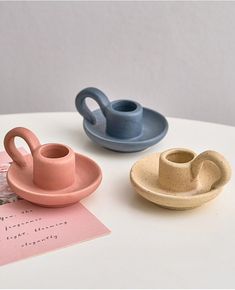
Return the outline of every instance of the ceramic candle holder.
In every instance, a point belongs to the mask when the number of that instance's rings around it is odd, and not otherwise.
[[[214,151],[206,151],[202,153],[197,156],[194,152],[188,149],[171,149],[161,153],[159,163],[159,183],[161,187],[173,192],[187,192],[194,191],[198,189],[200,185],[199,174],[202,167],[204,161],[210,161],[214,163],[220,169],[221,175],[220,179],[211,185],[211,188],[221,187],[227,183],[230,178],[231,172],[230,167],[228,163],[221,154]]]
[[[42,188],[50,190],[58,190],[63,189],[69,186],[74,183],[76,171],[75,170],[75,154],[72,149],[67,146],[58,144],[47,144],[40,146],[34,151],[33,156],[33,180],[35,184]]]
[[[4,144],[6,151],[14,161],[9,169],[7,179],[9,184],[17,194],[28,200],[41,205],[50,206],[62,206],[76,202],[87,195],[94,191],[101,181],[101,172],[99,168],[93,161],[86,157],[79,155],[66,145],[52,143],[41,145],[38,139],[33,132],[25,128],[18,127],[13,129],[7,133],[4,140]],[[25,156],[21,154],[14,144],[15,137],[20,137],[24,139],[30,148],[31,154]]]
[[[189,149],[177,148],[168,150],[160,154],[151,155],[137,162],[132,168],[130,176],[132,184],[137,192],[147,199],[162,206],[173,209],[184,209],[196,207],[213,198],[216,197],[223,187],[229,180],[231,176],[231,169],[229,164],[223,156],[217,152],[208,150],[198,155]]]
[[[167,121],[163,116],[156,112],[142,107],[140,104],[132,100],[118,100],[110,102],[106,95],[101,91],[96,88],[86,88],[77,95],[75,103],[78,111],[84,118],[84,128],[86,133],[92,140],[106,148],[116,151],[125,152],[140,151],[160,141],[166,134],[168,127]],[[86,103],[86,98],[91,98],[97,102],[101,110],[91,112]]]
[[[79,93],[76,99],[76,105],[80,114],[81,114],[89,121],[93,124],[97,122],[95,115],[90,111],[85,102],[85,100],[87,97],[91,98],[97,102],[101,108],[102,112],[106,119],[106,132],[111,136],[122,139],[133,138],[138,137],[142,132],[142,126],[143,110],[142,106],[138,103],[133,101],[127,100],[118,100],[111,103],[107,97],[100,90],[92,89],[85,89]]]

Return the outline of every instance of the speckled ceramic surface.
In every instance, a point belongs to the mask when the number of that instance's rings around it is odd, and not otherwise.
[[[174,149],[163,153],[162,155],[159,153],[152,154],[136,162],[131,169],[130,176],[131,182],[136,192],[148,200],[160,206],[165,207],[170,209],[183,210],[197,207],[214,198],[222,191],[224,185],[229,181],[231,174],[231,170],[229,165],[225,159],[219,154],[215,152],[215,156],[213,151],[207,151],[196,157],[196,155],[193,151],[185,149]],[[172,160],[166,160],[170,153],[176,152],[175,150],[183,150],[189,155],[185,157],[188,160],[174,160],[174,154],[171,154]],[[207,160],[208,156],[206,152],[209,152],[214,157],[209,161]],[[189,179],[189,167],[195,171]],[[160,166],[160,156],[162,156],[164,161]],[[218,158],[216,160],[217,165],[211,161],[214,158]],[[195,167],[191,166],[194,160]],[[159,178],[159,171],[163,171],[161,172]],[[202,155],[204,159],[200,159]],[[167,171],[167,166],[169,167]]]

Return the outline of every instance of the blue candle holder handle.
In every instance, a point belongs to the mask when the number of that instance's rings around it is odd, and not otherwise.
[[[88,87],[78,93],[75,100],[75,104],[78,111],[83,117],[83,127],[86,133],[91,140],[100,145],[115,151],[124,152],[135,152],[143,150],[157,143],[166,135],[168,128],[168,124],[166,118],[156,111],[144,107],[136,101],[128,99],[121,99],[110,101],[104,93],[98,89],[93,87]],[[86,98],[91,98],[99,105],[99,109],[92,111],[87,107]]]
[[[95,123],[96,125],[96,119],[94,113],[90,111],[85,101],[86,98],[90,98],[96,101],[98,104],[103,114],[105,115],[106,108],[110,103],[109,99],[107,97],[103,92],[96,88],[90,87],[84,89],[78,93],[75,100],[75,104],[78,111],[85,119],[94,125]]]

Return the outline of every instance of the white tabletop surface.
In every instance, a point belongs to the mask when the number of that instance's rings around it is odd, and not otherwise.
[[[216,199],[201,207],[190,211],[172,211],[161,208],[141,198],[134,193],[129,181],[129,171],[133,163],[147,154],[175,147],[181,147],[190,148],[198,153],[208,149],[216,150],[224,155],[230,162],[234,171],[235,166],[235,127],[182,119],[168,118],[169,124],[169,131],[166,137],[158,144],[144,152],[127,154],[113,152],[102,148],[92,143],[84,133],[82,127],[82,119],[78,113],[38,113],[30,114],[0,115],[0,149],[4,150],[2,141],[7,131],[17,126],[24,126],[34,131],[42,143],[51,142],[63,143],[69,145],[76,151],[89,156],[99,163],[103,171],[103,181],[97,192],[81,202],[106,225],[112,230],[111,234],[103,237],[7,265],[0,268],[0,288],[7,288],[156,288],[220,288],[235,287],[235,183],[233,178],[221,194]]]

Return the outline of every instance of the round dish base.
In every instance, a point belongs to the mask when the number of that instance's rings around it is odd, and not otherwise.
[[[222,191],[222,188],[210,189],[214,181],[218,179],[220,175],[219,170],[212,162],[206,162],[201,170],[199,177],[200,183],[200,188],[197,192],[191,193],[193,192],[168,192],[160,187],[157,182],[158,178],[158,174],[159,160],[160,153],[156,153],[148,156],[136,162],[133,166],[131,170],[130,176],[131,182],[135,191],[144,198],[162,207],[173,210],[184,210],[196,208],[213,199]]]
[[[70,186],[64,189],[60,190],[48,190],[42,189],[37,186],[33,183],[33,165],[32,158],[31,154],[26,156],[27,160],[27,166],[24,168],[20,168],[14,161],[11,165],[8,171],[7,176],[7,180],[9,185],[14,192],[24,199],[35,204],[46,207],[62,207],[71,205],[77,202],[91,194],[95,191],[101,182],[102,178],[101,170],[97,164],[94,161],[87,157],[76,153],[76,163],[75,168],[76,172],[75,179],[74,183]]]
[[[100,109],[94,111],[93,113],[96,119],[96,124],[94,125],[88,121],[84,119],[83,126],[85,131],[88,137],[95,143],[103,147],[113,151],[120,152],[125,152],[129,153],[142,151],[153,145],[157,143],[164,138],[168,130],[168,123],[165,117],[159,113],[155,111],[151,110],[147,108],[143,108],[143,130],[141,135],[135,138],[129,139],[119,139],[111,136],[106,133],[106,121]]]

